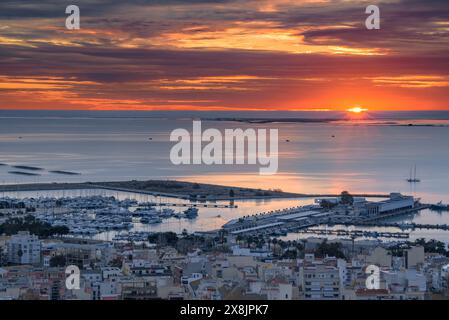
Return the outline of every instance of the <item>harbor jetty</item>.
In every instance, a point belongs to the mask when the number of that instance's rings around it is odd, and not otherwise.
[[[44,183],[22,184],[8,184],[0,185],[0,192],[40,191],[61,190],[99,189],[128,192],[188,200],[197,201],[219,201],[223,200],[230,201],[234,200],[265,199],[276,199],[283,198],[287,199],[302,198],[333,197],[338,197],[338,194],[309,194],[285,192],[281,190],[268,190],[249,188],[208,184],[171,180],[150,180],[142,181],[132,180],[130,181],[85,182],[61,183]],[[376,194],[354,194],[353,197],[376,198],[388,198],[389,194]]]
[[[430,209],[434,211],[439,211],[437,212],[445,211],[449,211],[449,205],[445,204],[444,205],[441,201],[436,204],[434,204],[430,205]]]
[[[374,231],[360,230],[330,229],[319,229],[311,228],[309,229],[300,230],[299,233],[309,233],[317,235],[335,235],[345,237],[354,237],[358,238],[362,237],[379,238],[377,237],[388,238],[409,238],[409,233],[401,232],[382,232]]]
[[[428,224],[406,223],[392,223],[372,222],[367,222],[363,223],[357,223],[356,226],[360,226],[389,227],[397,228],[405,230],[425,229],[444,230],[449,230],[449,225],[447,224]]]
[[[204,208],[238,208],[238,206],[234,204],[226,204],[206,203],[191,203],[193,202],[185,203],[161,202],[148,202],[149,207],[150,206],[167,207],[183,207]]]
[[[348,202],[342,201],[341,197],[334,199],[316,199],[316,204],[273,211],[234,219],[225,224],[222,228],[229,233],[236,235],[269,235],[274,236],[285,235],[289,232],[310,232],[312,226],[344,224],[353,225],[376,225],[376,222],[395,216],[414,213],[424,209],[429,208],[429,205],[422,204],[411,196],[407,196],[397,193],[391,193],[388,199],[375,202],[360,198],[352,197],[352,201]],[[401,234],[392,233],[376,236],[397,237],[406,237]],[[347,235],[358,235],[357,233],[351,234]]]

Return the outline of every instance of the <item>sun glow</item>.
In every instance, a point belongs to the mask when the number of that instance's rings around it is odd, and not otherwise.
[[[354,108],[350,108],[345,111],[349,112],[359,114],[364,112],[369,110],[364,108],[358,107],[352,107]]]

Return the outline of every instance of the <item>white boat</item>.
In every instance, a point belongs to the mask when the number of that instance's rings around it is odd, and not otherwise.
[[[141,223],[148,224],[157,224],[162,222],[162,219],[161,219],[157,217],[152,218],[146,217],[142,217],[140,220]]]
[[[185,214],[187,218],[192,219],[197,217],[198,215],[198,209],[193,207],[192,207],[188,208],[188,209],[184,211],[184,215]]]

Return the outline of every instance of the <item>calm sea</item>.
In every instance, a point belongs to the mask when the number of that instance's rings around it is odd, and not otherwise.
[[[449,203],[449,112],[368,113],[363,119],[348,121],[346,115],[339,113],[236,113],[90,112],[13,111],[0,111],[0,164],[0,184],[15,183],[69,181],[73,182],[161,178],[203,182],[246,187],[268,188],[279,188],[285,191],[308,193],[338,193],[345,190],[355,193],[377,193],[400,192],[420,197],[425,201]],[[203,121],[203,128],[277,128],[279,132],[279,173],[272,176],[260,176],[256,166],[207,166],[203,165],[173,166],[168,158],[172,144],[169,140],[170,131],[177,128],[192,129],[192,118],[213,118],[217,117],[331,118],[338,118],[342,120],[336,123],[281,123],[251,124],[229,121]],[[434,221],[449,223],[449,215],[423,211],[422,215],[418,216],[419,222]],[[39,176],[23,176],[10,173],[23,170],[12,167],[17,165],[38,167],[44,169],[36,172]],[[411,184],[406,181],[410,173],[410,168],[416,165],[420,183]],[[49,172],[55,170],[82,173],[73,177]],[[229,217],[225,214],[212,223],[218,226]],[[275,202],[275,208],[294,203]],[[270,208],[274,205],[260,206],[261,212],[266,207]],[[207,229],[212,225],[208,222],[205,227],[195,229]],[[211,218],[218,215],[211,211]],[[240,211],[238,215],[250,212]]]

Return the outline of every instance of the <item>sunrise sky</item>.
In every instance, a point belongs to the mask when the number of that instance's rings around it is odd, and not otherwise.
[[[175,110],[343,110],[351,108],[374,110],[412,110],[449,109],[449,0],[334,1],[318,0],[135,0],[76,0],[4,1],[0,2],[0,109]],[[81,30],[65,29],[65,7],[71,4],[79,5],[81,12]],[[365,7],[370,4],[379,5],[381,15],[381,30],[365,29]]]

